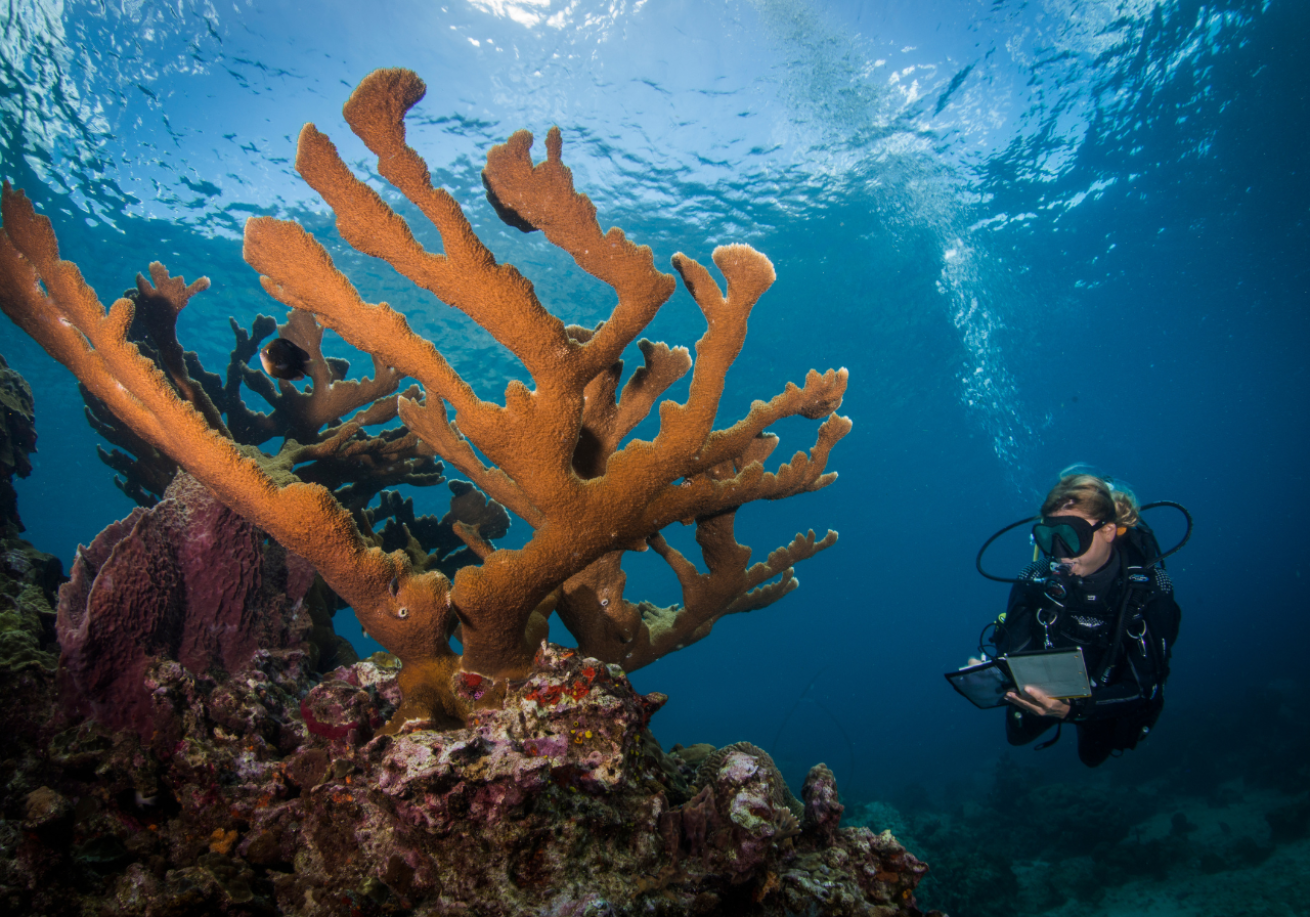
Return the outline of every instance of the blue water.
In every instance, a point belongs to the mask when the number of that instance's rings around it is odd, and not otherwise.
[[[497,254],[533,280],[544,303],[568,321],[592,325],[609,311],[608,292],[543,241],[502,226],[484,200],[478,173],[487,149],[518,129],[563,129],[565,160],[602,218],[654,249],[659,266],[680,250],[706,263],[714,245],[747,241],[773,259],[780,279],[752,314],[746,348],[727,381],[722,424],[812,368],[849,367],[852,385],[842,410],[856,425],[832,456],[840,481],[819,493],[741,510],[737,533],[760,557],[806,528],[840,530],[840,544],[797,568],[802,589],[767,610],[723,620],[708,639],[635,674],[638,687],[672,696],[653,726],[663,744],[747,740],[772,749],[795,782],[814,761],[828,761],[851,798],[883,798],[908,784],[985,789],[1006,746],[997,715],[975,711],[949,690],[940,673],[963,662],[1006,593],[973,572],[974,552],[993,530],[1031,513],[1062,467],[1084,461],[1129,482],[1144,500],[1180,500],[1198,520],[1191,544],[1170,563],[1184,617],[1163,720],[1150,741],[1109,768],[1132,783],[1239,741],[1218,724],[1269,685],[1303,697],[1309,607],[1304,594],[1310,244],[1309,77],[1301,50],[1310,34],[1310,6],[1298,0],[1243,2],[889,0],[885,2],[452,0],[447,3],[18,3],[0,15],[0,171],[53,218],[63,246],[107,303],[152,260],[215,283],[184,312],[180,338],[214,370],[226,364],[229,318],[279,312],[240,257],[240,227],[252,213],[294,217],[319,234],[368,298],[400,307],[487,398],[523,370],[485,334],[380,264],[346,253],[325,207],[291,169],[296,133],[309,120],[333,138],[360,175],[376,169],[339,114],[352,86],[376,66],[412,67],[430,88],[409,122],[409,138]],[[18,493],[30,540],[63,558],[130,507],[98,460],[72,377],[6,323],[0,351],[35,387],[41,451]],[[649,337],[690,346],[704,330],[698,310],[681,289],[648,330]],[[657,557],[630,557],[628,596],[668,604],[682,598]],[[1063,781],[1087,781],[1068,742],[1021,761]],[[812,422],[780,424],[780,458],[812,444]],[[1018,569],[1028,550],[1020,537],[989,554],[993,568]],[[1163,509],[1153,518],[1167,545],[1182,535],[1178,520]],[[414,493],[422,511],[444,510],[439,488]]]

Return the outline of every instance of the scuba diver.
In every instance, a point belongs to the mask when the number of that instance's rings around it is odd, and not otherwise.
[[[1036,748],[1054,745],[1065,722],[1076,725],[1080,761],[1096,768],[1115,752],[1134,748],[1153,728],[1164,706],[1163,688],[1182,615],[1161,560],[1188,540],[1163,555],[1132,493],[1092,474],[1066,474],[1046,496],[1032,538],[1045,557],[1027,567],[1013,583],[1006,611],[995,621],[991,648],[980,642],[983,658],[1028,651],[1082,648],[1091,696],[1066,700],[1051,697],[1035,687],[1020,686],[1005,693],[1007,740],[1013,745],[1028,745],[1055,725],[1056,736]],[[1034,520],[1025,520],[996,533],[979,552],[978,570],[990,579],[1002,580],[981,569],[982,553],[1002,532]],[[1178,503],[1156,503],[1172,506],[1188,514]]]

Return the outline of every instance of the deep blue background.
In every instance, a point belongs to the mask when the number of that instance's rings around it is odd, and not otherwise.
[[[265,3],[220,12],[203,5],[10,5],[0,43],[1,171],[54,219],[63,247],[108,303],[151,259],[215,285],[184,314],[182,340],[216,370],[232,344],[226,319],[275,310],[240,257],[240,226],[251,213],[293,215],[322,237],[366,294],[401,307],[487,398],[522,370],[492,340],[383,266],[342,251],[326,211],[289,167],[300,124],[313,119],[364,174],[374,169],[338,115],[351,87],[375,66],[411,66],[430,91],[411,119],[410,141],[468,210],[484,240],[533,280],[544,303],[569,321],[593,323],[609,311],[608,293],[543,243],[501,226],[483,200],[477,172],[487,148],[519,128],[564,130],[566,160],[608,224],[653,247],[661,266],[679,249],[706,263],[714,245],[745,240],[770,256],[780,279],[758,307],[722,406],[725,425],[811,368],[849,367],[852,387],[842,410],[856,426],[832,457],[841,479],[825,492],[741,510],[737,537],[763,555],[804,528],[840,530],[840,544],[797,569],[803,587],[771,609],[722,621],[709,638],[634,675],[639,688],[672,696],[653,724],[662,743],[749,740],[773,750],[794,782],[817,760],[832,764],[846,793],[875,797],[917,780],[932,788],[988,776],[1004,744],[997,715],[977,712],[949,690],[940,673],[962,662],[1006,592],[973,572],[974,552],[996,528],[1031,513],[1062,467],[1085,461],[1130,483],[1143,500],[1181,500],[1198,519],[1192,543],[1170,563],[1185,616],[1164,718],[1152,740],[1112,768],[1134,780],[1203,741],[1204,715],[1268,683],[1301,679],[1308,627],[1303,593],[1308,235],[1307,4],[1296,2],[805,3],[474,1],[439,6]],[[5,323],[0,352],[34,384],[41,448],[19,500],[31,541],[63,558],[130,507],[98,460],[71,376]],[[693,302],[680,290],[651,327],[649,337],[691,346],[704,328]],[[656,557],[631,558],[628,597],[668,604],[681,598]],[[1025,760],[1081,780],[1070,742]],[[784,423],[779,460],[813,443],[813,422]],[[1028,549],[1019,536],[988,555],[994,570],[1018,569]],[[1167,544],[1182,533],[1176,517],[1152,516]],[[441,489],[416,495],[426,511],[441,510]],[[668,533],[687,550],[690,532]]]

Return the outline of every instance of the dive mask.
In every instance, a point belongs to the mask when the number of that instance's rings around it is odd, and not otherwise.
[[[1095,531],[1110,523],[1104,520],[1092,523],[1078,516],[1066,515],[1046,517],[1033,526],[1032,534],[1037,545],[1047,556],[1063,558],[1073,558],[1081,556],[1091,548]]]

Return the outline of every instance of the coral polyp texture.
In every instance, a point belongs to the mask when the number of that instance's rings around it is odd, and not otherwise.
[[[348,384],[325,370],[313,377],[312,406],[300,406],[281,433],[306,435],[396,388],[405,375],[420,383],[406,394],[374,402],[315,445],[289,439],[275,458],[238,444],[229,428],[252,422],[194,378],[172,332],[177,312],[209,285],[205,277],[188,285],[156,263],[134,298],[120,298],[106,311],[75,265],[61,259],[52,226],[21,193],[5,187],[0,245],[0,307],[82,382],[130,434],[195,477],[227,506],[312,565],[374,637],[399,658],[402,701],[388,729],[463,725],[477,709],[500,706],[512,680],[526,676],[555,607],[585,653],[630,670],[705,636],[722,615],[766,606],[796,586],[791,566],[836,541],[803,534],[753,567],[733,534],[733,513],[744,503],[820,489],[835,479],[825,468],[831,448],[851,427],[836,413],[848,382],[845,370],[810,373],[723,430],[714,426],[727,371],[741,350],[751,309],[775,278],[769,259],[745,245],[724,245],[712,253],[726,286],[721,288],[706,267],[679,252],[671,260],[708,324],[695,353],[636,338],[676,288],[674,277],[656,270],[651,249],[631,243],[617,227],[602,233],[592,201],[574,190],[558,129],[549,131],[544,162],[532,163],[532,136],[523,130],[489,152],[482,179],[501,219],[524,231],[538,231],[616,295],[611,315],[593,329],[568,326],[539,303],[531,284],[511,265],[497,263],[449,192],[432,186],[426,164],[406,142],[404,117],[426,92],[422,80],[407,70],[379,70],[364,79],[344,106],[345,119],[377,158],[379,172],[436,227],[443,253],[427,252],[384,198],[351,173],[328,138],[311,124],[301,131],[296,168],[332,207],[342,238],[472,318],[524,364],[533,386],[511,381],[501,404],[481,398],[440,352],[387,303],[367,303],[320,243],[296,223],[261,216],[246,223],[244,252],[268,293],[294,311],[287,325],[309,349],[328,327],[374,360],[375,378]],[[385,551],[360,526],[361,508],[344,506],[327,484],[293,474],[296,464],[359,449],[358,426],[398,412],[413,459],[438,455],[534,530],[521,549],[495,549],[479,524],[456,521],[453,530],[477,559],[448,575],[404,549]],[[622,554],[651,546],[670,563],[684,588],[686,602],[666,609],[623,599]],[[768,473],[762,463],[777,440],[765,430],[796,414],[820,421],[815,445]],[[659,536],[666,525],[694,522],[709,573],[701,573]],[[687,401],[659,403],[659,433],[649,442],[628,437],[671,384],[691,371]],[[163,300],[152,330],[153,356],[132,339],[139,301]],[[636,341],[645,359],[621,387],[622,352]],[[462,656],[451,648],[458,627]]]

